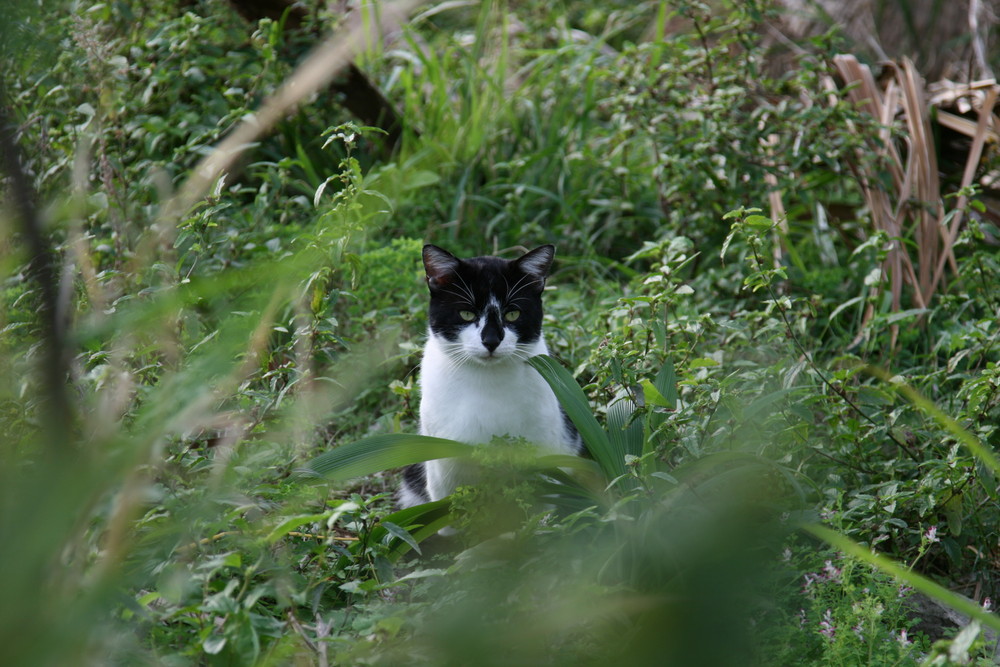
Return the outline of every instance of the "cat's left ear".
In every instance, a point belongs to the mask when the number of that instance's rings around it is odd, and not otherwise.
[[[428,244],[423,247],[422,256],[428,284],[431,288],[443,286],[451,282],[458,268],[460,260],[449,252],[435,245]]]
[[[548,244],[533,249],[513,262],[519,269],[543,283],[549,272],[555,253],[555,246]]]

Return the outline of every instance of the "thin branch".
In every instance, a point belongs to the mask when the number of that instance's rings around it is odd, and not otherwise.
[[[44,232],[36,204],[37,197],[32,181],[24,171],[16,127],[7,102],[6,90],[0,81],[0,166],[8,181],[7,193],[28,257],[28,276],[36,285],[40,299],[38,311],[43,350],[40,366],[41,381],[43,389],[42,404],[44,415],[41,420],[53,450],[66,451],[69,445],[73,413],[68,387],[69,367],[66,343],[66,333],[60,317],[59,300],[59,272],[56,265],[56,252],[50,240]]]
[[[825,385],[842,399],[856,413],[875,427],[880,427],[881,425],[854,403],[844,390],[834,385],[817,366],[798,338],[784,308],[780,304],[779,298],[768,281],[766,287],[771,298],[776,305],[786,329],[796,348]],[[889,427],[886,427],[886,434],[890,440],[909,456],[914,462],[920,463],[921,459],[914,451],[895,436]],[[755,247],[750,245],[757,266],[764,266]]]

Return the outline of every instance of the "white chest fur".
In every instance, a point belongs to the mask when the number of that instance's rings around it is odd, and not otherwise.
[[[420,417],[422,434],[474,444],[488,443],[495,436],[521,437],[551,451],[573,453],[572,445],[567,442],[562,414],[556,397],[541,376],[522,359],[511,357],[492,360],[490,364],[472,359],[457,365],[445,352],[445,344],[431,333],[425,348],[420,377],[421,392]],[[451,460],[430,461],[426,465],[428,490],[433,501],[451,493],[459,481],[459,470]],[[528,352],[528,356],[548,353],[544,341],[539,339]]]

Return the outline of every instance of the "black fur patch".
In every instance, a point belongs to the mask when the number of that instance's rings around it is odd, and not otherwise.
[[[515,330],[520,343],[534,342],[541,336],[542,320],[542,305],[541,296],[554,253],[554,247],[549,245],[539,247],[516,260],[506,260],[491,256],[459,259],[437,246],[426,245],[423,254],[431,297],[429,312],[430,328],[438,335],[450,341],[456,341],[461,330],[470,324],[460,315],[464,311],[469,311],[479,318],[485,315],[488,321],[483,332],[484,343],[502,340],[505,328]],[[506,321],[503,316],[512,311],[520,312],[515,321]],[[493,298],[500,306],[499,314],[487,308]]]
[[[423,463],[408,465],[404,470],[402,483],[405,490],[419,498],[424,502],[430,501],[426,486],[426,473]]]

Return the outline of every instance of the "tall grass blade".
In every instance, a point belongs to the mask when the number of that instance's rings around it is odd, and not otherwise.
[[[845,553],[871,564],[902,581],[914,589],[974,619],[995,630],[1000,631],[1000,617],[985,611],[982,606],[951,591],[909,569],[897,562],[862,545],[835,531],[820,525],[811,524],[803,526],[805,530]]]
[[[866,366],[866,371],[888,383],[901,393],[912,403],[931,417],[942,426],[974,455],[978,458],[996,474],[1000,474],[1000,459],[985,445],[977,438],[915,389],[907,384],[893,381],[892,377],[883,369],[872,366]]]
[[[298,472],[307,477],[321,477],[341,481],[430,460],[445,458],[469,456],[473,446],[446,439],[406,434],[383,434],[340,446],[311,460]]]

